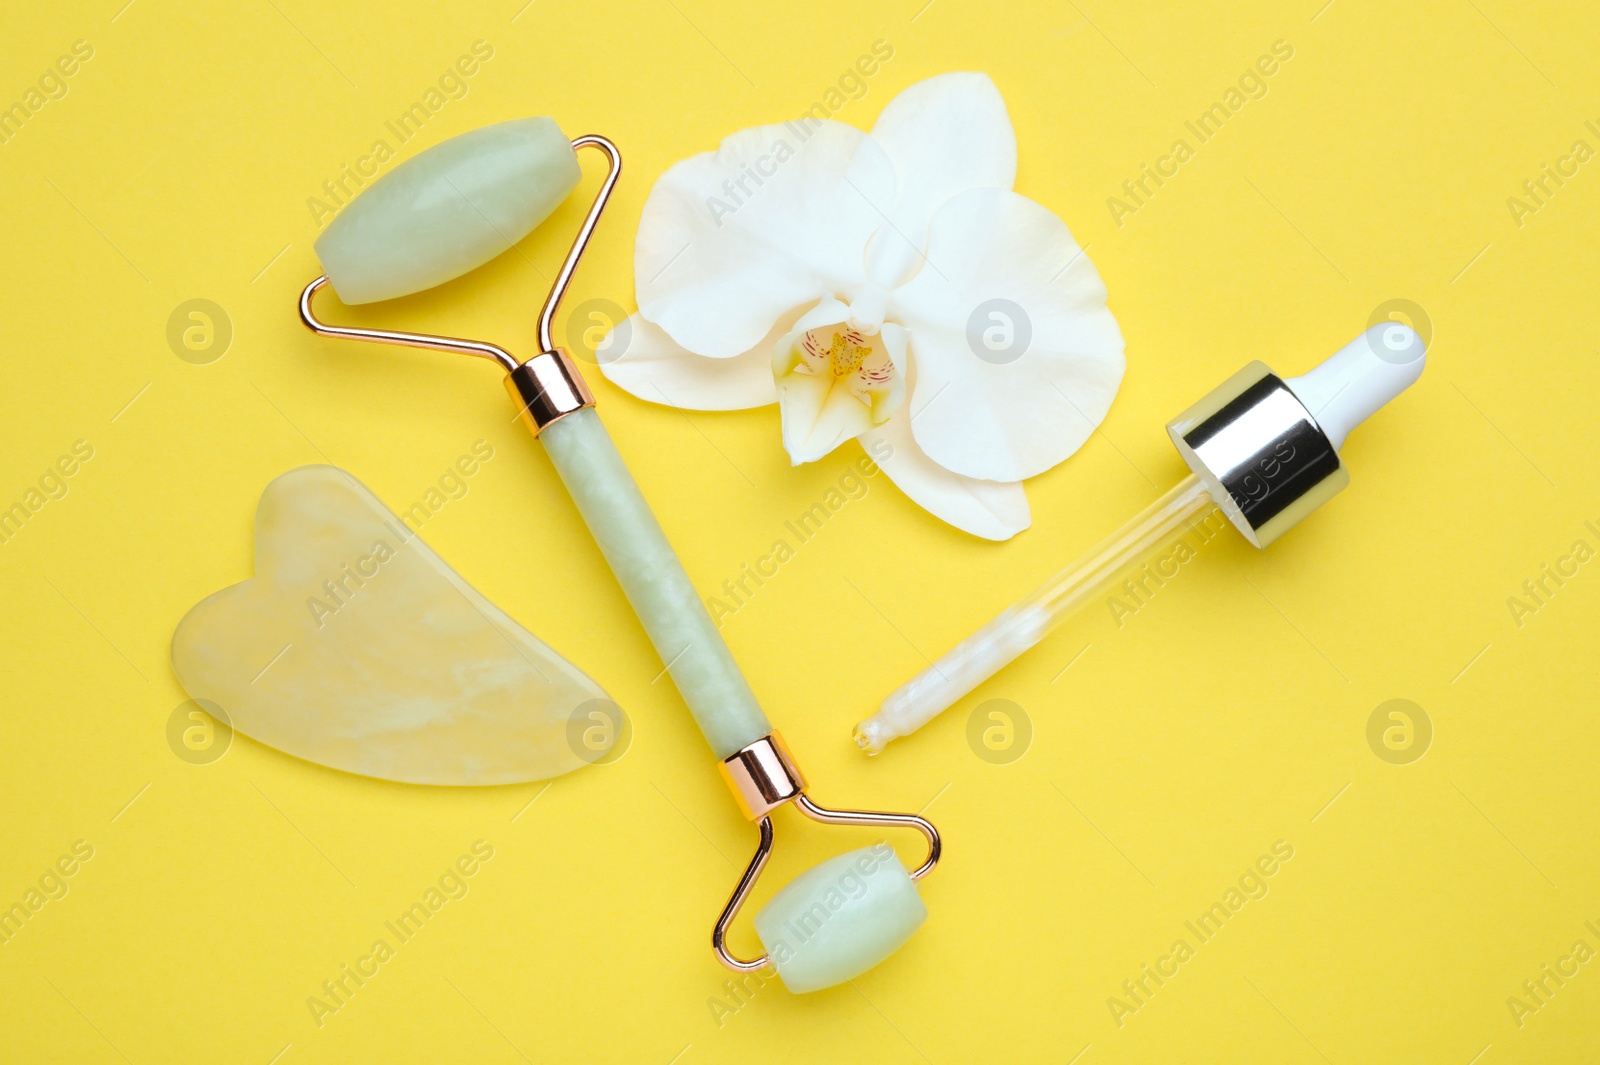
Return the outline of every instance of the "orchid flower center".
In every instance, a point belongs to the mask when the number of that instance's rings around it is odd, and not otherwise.
[[[873,406],[875,397],[882,397],[891,391],[895,383],[896,371],[879,335],[869,335],[844,323],[814,328],[802,334],[795,348],[799,357],[792,369],[797,374],[832,377],[834,385],[848,389],[855,398],[869,407]]]
[[[834,332],[828,354],[832,372],[835,377],[849,376],[859,369],[866,358],[872,354],[872,349],[869,345],[861,344],[859,334]],[[814,342],[814,338],[807,336],[807,343]]]

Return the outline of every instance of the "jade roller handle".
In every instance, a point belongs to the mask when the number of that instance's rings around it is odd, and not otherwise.
[[[771,726],[593,406],[586,406],[547,423],[538,435],[594,538],[716,756],[723,760],[772,732]]]

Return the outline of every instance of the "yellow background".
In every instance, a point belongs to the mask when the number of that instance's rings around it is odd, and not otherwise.
[[[1519,1029],[1505,1001],[1600,924],[1595,705],[1600,562],[1590,562],[1519,629],[1505,601],[1600,522],[1596,281],[1600,161],[1591,161],[1520,227],[1505,202],[1600,120],[1591,5],[1484,0],[1018,4],[824,1],[796,7],[689,0],[322,4],[302,0],[8,5],[0,38],[0,99],[16,99],[76,40],[95,56],[0,152],[0,284],[6,297],[0,504],[8,506],[80,438],[96,455],[0,552],[4,699],[0,900],[9,906],[80,838],[95,855],[0,953],[1,1058],[32,1062],[587,1061],[1578,1062],[1600,1055],[1600,962],[1592,961]],[[802,113],[878,38],[895,54],[836,117],[865,127],[905,85],[952,68],[989,71],[1006,97],[1020,145],[1018,190],[1058,212],[1090,250],[1127,338],[1129,373],[1101,434],[1030,487],[1034,527],[1003,546],[976,541],[931,519],[877,477],[723,631],[825,801],[927,810],[948,835],[947,860],[923,888],[932,919],[893,960],[848,986],[801,998],[769,986],[719,1025],[707,1000],[725,993],[707,931],[753,841],[638,626],[488,364],[316,340],[296,322],[294,296],[317,271],[308,199],[479,38],[495,55],[402,153],[476,126],[533,113],[617,140],[628,169],[572,296],[632,303],[632,231],[654,177],[733,130]],[[480,437],[497,455],[423,531],[426,540],[486,594],[597,677],[634,716],[635,741],[621,761],[541,785],[452,791],[371,782],[297,761],[240,737],[216,764],[189,766],[167,747],[166,720],[185,698],[167,665],[168,636],[190,604],[251,572],[251,515],[265,482],[297,464],[331,460],[404,509]],[[1346,341],[1394,297],[1425,307],[1435,335],[1426,376],[1349,442],[1350,489],[1265,554],[1221,539],[1119,631],[1098,607],[912,739],[869,762],[849,744],[849,727],[911,673],[1112,528],[1182,472],[1162,424],[1253,356],[1296,374]],[[699,587],[709,595],[836,482],[856,450],[791,470],[773,410],[691,415],[638,402],[591,373],[604,416]],[[578,195],[515,255],[434,293],[350,318],[434,328],[531,349],[535,310],[582,207]],[[496,851],[457,900],[319,1029],[305,1003],[479,838]],[[1255,99],[1119,229],[1107,201],[1280,38],[1295,52]],[[1279,839],[1295,857],[1121,1028],[1106,1004]],[[1366,744],[1367,717],[1389,698],[1414,700],[1433,721],[1433,749],[1409,766],[1383,763]],[[989,698],[1011,699],[1033,722],[1032,749],[1007,766],[983,762],[966,743],[968,713]],[[224,358],[193,366],[168,350],[167,316],[193,297],[222,305],[236,334]],[[785,817],[766,892],[829,852],[870,839]]]

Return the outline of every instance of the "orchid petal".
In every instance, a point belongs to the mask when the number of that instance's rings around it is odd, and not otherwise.
[[[640,398],[657,403],[693,410],[735,410],[763,406],[776,402],[777,394],[771,369],[772,343],[790,328],[798,313],[798,308],[780,319],[771,332],[750,350],[728,359],[713,359],[693,353],[677,344],[664,330],[635,313],[613,329],[599,347],[603,351],[621,340],[621,354],[599,363],[600,372],[614,384]]]
[[[635,251],[635,279],[640,312],[688,350],[714,358],[729,358],[754,348],[783,313],[814,298],[818,292],[856,290],[864,281],[864,248],[893,199],[894,171],[884,151],[861,131],[841,123],[804,119],[791,123],[750,128],[728,136],[717,151],[694,156],[673,166],[656,182],[643,209]]]
[[[952,473],[928,457],[914,439],[910,414],[904,410],[883,425],[860,435],[860,443],[907,497],[937,517],[970,534],[992,540],[1006,540],[1031,525],[1031,511],[1022,484],[979,480]]]
[[[792,375],[779,382],[778,388],[784,445],[794,465],[814,461],[825,456],[841,444],[871,428],[870,412],[844,390],[834,388],[829,378]]]
[[[1003,98],[987,74],[956,71],[930,78],[906,88],[885,107],[870,135],[894,163],[898,197],[887,224],[874,240],[868,258],[868,275],[886,287],[900,283],[922,263],[919,249],[925,246],[931,220],[940,207],[955,194],[977,187],[1013,188],[1018,157],[1015,136]]]
[[[934,218],[928,248],[929,266],[893,295],[889,315],[909,329],[916,377],[910,403],[915,439],[929,458],[955,473],[996,481],[1018,481],[1048,470],[1078,449],[1107,414],[1124,371],[1123,341],[1098,274],[1061,220],[1042,206],[1012,192],[974,188],[951,199]]]

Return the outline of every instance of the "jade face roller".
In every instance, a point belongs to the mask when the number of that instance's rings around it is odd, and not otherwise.
[[[1081,606],[1095,598],[1170,535],[1219,509],[1254,546],[1262,549],[1348,484],[1349,476],[1339,453],[1348,432],[1419,378],[1425,364],[1424,342],[1408,325],[1390,322],[1376,324],[1307,374],[1284,381],[1261,362],[1252,362],[1168,424],[1168,434],[1193,472],[1141,512],[1080,561],[1062,571],[1032,595],[1009,608],[887,698],[877,713],[855,726],[855,742],[870,755],[880,753],[890,741],[915,731],[1034,645]]]
[[[454,137],[397,166],[344,208],[315,243],[326,274],[307,285],[298,301],[302,321],[318,335],[478,355],[495,361],[506,371],[505,386],[548,454],[714,753],[738,804],[759,829],[759,847],[712,929],[712,947],[724,966],[744,973],[775,965],[786,986],[797,992],[829,987],[874,966],[900,946],[927,917],[915,883],[934,869],[942,847],[935,826],[917,815],[826,809],[806,795],[806,781],[761,709],[594,409],[593,398],[569,354],[552,343],[553,318],[620,173],[621,154],[607,138],[590,135],[569,141],[549,117],[507,121]],[[595,148],[609,157],[608,172],[537,319],[539,354],[523,362],[494,344],[432,335],[340,327],[320,321],[313,312],[314,295],[329,283],[347,305],[390,299],[433,287],[476,268],[511,247],[554,211],[581,179],[575,150]],[[884,843],[836,856],[802,875],[775,895],[753,922],[768,953],[746,961],[726,946],[727,932],[772,853],[774,810],[788,803],[819,823],[915,828],[928,839],[926,861],[909,873]]]

